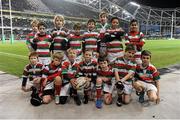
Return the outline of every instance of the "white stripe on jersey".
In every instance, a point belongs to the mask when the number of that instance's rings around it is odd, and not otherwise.
[[[49,49],[37,49],[36,52],[49,52]]]
[[[83,42],[77,41],[70,41],[71,44],[81,44]]]
[[[61,44],[59,43],[54,43],[54,46],[61,46]]]
[[[85,48],[97,48],[97,45],[86,45]]]
[[[96,34],[98,37],[99,33],[97,32],[84,32],[84,35],[91,34]]]

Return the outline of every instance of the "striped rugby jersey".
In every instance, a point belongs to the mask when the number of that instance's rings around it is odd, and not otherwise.
[[[143,46],[145,42],[143,38],[144,38],[144,34],[141,32],[130,32],[126,34],[125,37],[125,43],[126,45],[130,43],[131,44],[135,45],[135,48],[138,50],[136,51],[141,51]]]
[[[47,78],[49,82],[50,81],[53,81],[55,77],[60,76],[61,76],[62,68],[61,70],[61,65],[57,66],[54,65],[52,61],[50,64],[46,66],[43,70],[43,78]]]
[[[109,67],[108,71],[104,71],[99,67],[97,71],[97,75],[101,77],[105,77],[111,79],[115,76],[115,69],[110,66],[107,67]]]
[[[97,23],[96,25],[96,29],[99,31],[100,35],[100,39],[103,39],[104,37],[105,31],[110,28],[110,25],[107,23],[106,22],[103,26],[101,23]]]
[[[63,27],[59,29],[55,28],[51,31],[51,35],[53,40],[53,51],[56,52],[60,51],[61,50],[66,50],[67,48],[67,44],[68,40],[67,37],[69,33],[68,29],[67,29]]]
[[[124,32],[123,33],[122,29],[108,29],[107,31],[106,29],[105,38],[105,39],[107,47],[107,52],[114,52],[112,53],[121,52],[123,51],[123,46],[121,37],[123,36]]]
[[[89,49],[89,50],[93,50],[95,52],[99,51],[98,50],[98,45],[99,37],[99,33],[95,30],[91,31],[84,32],[83,36],[84,44],[84,50]]]
[[[79,71],[79,64],[77,62],[71,63],[71,62],[67,60],[63,62],[62,65],[62,71],[63,83],[69,82],[72,78],[76,78],[79,77],[79,73],[78,75]]]
[[[79,63],[80,69],[79,76],[84,76],[92,78],[90,77],[96,77],[97,75],[97,62],[92,60],[88,63],[87,63],[84,61],[83,61]]]
[[[159,73],[154,65],[150,64],[148,64],[150,65],[145,68],[141,66],[143,65],[137,65],[136,70],[136,75],[138,75],[138,79],[149,83],[155,83],[153,82],[160,79],[160,77]]]
[[[39,63],[35,64],[37,65],[27,64],[24,68],[23,73],[22,77],[24,77],[22,78],[27,80],[29,77],[29,81],[31,81],[35,78],[40,77],[42,77],[44,67],[43,64]]]
[[[118,58],[115,60],[114,67],[115,68],[116,68],[121,79],[124,77],[129,73],[133,73],[134,74],[136,69],[136,65],[135,61],[126,60],[124,57],[120,57],[122,58]],[[131,79],[130,79],[126,81],[128,81],[129,82],[133,80]]]
[[[29,33],[26,37],[26,44],[34,43],[33,42],[33,40],[36,34],[36,32],[33,32]]]
[[[68,38],[68,48],[71,48],[77,50],[77,55],[80,55],[82,52],[82,48],[83,36],[79,35],[70,34]]]
[[[50,57],[49,45],[51,41],[51,36],[46,34],[45,35],[41,35],[38,33],[37,33],[35,38],[33,39],[33,43],[34,41],[37,45],[37,47],[36,51],[39,55],[39,57]]]

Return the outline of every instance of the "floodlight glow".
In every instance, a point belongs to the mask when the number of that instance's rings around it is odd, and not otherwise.
[[[121,12],[126,15],[129,15],[129,13],[124,10]]]
[[[140,7],[140,5],[134,2],[130,2],[131,5],[135,6]]]

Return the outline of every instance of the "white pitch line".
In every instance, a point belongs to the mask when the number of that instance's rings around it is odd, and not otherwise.
[[[8,56],[11,56],[22,59],[27,59],[29,57],[26,56],[14,54],[12,53],[0,52],[0,54]]]

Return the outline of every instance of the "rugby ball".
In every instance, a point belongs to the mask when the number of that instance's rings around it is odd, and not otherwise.
[[[86,77],[79,77],[78,79],[77,77],[76,83],[77,81],[76,89],[78,90],[82,89],[87,86],[88,83]]]

